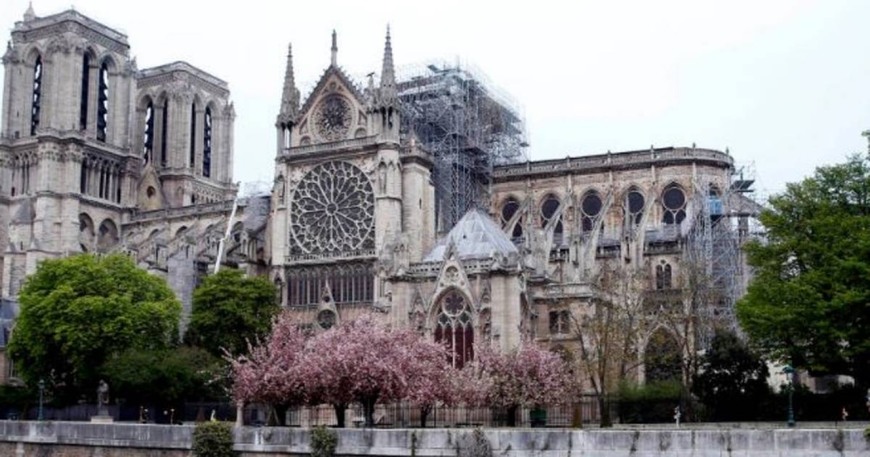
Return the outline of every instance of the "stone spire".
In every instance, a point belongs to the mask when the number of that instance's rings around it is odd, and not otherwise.
[[[332,36],[331,59],[331,66],[337,66],[337,54],[338,50],[337,45],[337,35],[335,30],[333,30],[332,32]]]
[[[295,80],[292,57],[292,44],[288,44],[288,48],[287,61],[284,82],[280,114],[279,113],[280,122],[286,123],[295,121],[295,117],[297,116],[299,107],[299,92],[295,84]]]
[[[390,29],[388,24],[387,28],[381,77],[380,86],[380,101],[382,106],[394,106],[397,99],[397,93],[392,49],[391,42]]]
[[[23,17],[25,22],[30,21],[37,18],[35,13],[32,5],[32,1],[31,1],[26,11],[25,12]]]

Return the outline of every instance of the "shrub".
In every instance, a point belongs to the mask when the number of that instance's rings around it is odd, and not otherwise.
[[[211,421],[197,424],[193,434],[193,439],[192,452],[195,457],[234,457],[232,428],[231,424],[224,422],[215,422]]]
[[[640,386],[630,385],[622,385],[619,390],[619,416],[622,423],[661,423],[674,422],[674,409],[679,405],[685,415],[685,408],[682,404],[681,397],[682,387],[678,381],[659,381]]]
[[[335,432],[326,428],[326,427],[321,426],[319,427],[314,427],[311,431],[310,445],[312,457],[330,457],[334,456],[337,445],[337,436]]]

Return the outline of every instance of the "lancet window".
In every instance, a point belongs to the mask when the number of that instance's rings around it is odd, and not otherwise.
[[[591,232],[595,229],[596,221],[601,213],[603,204],[601,199],[597,192],[592,191],[586,194],[581,201],[581,228],[583,233]]]
[[[686,218],[686,197],[682,188],[675,184],[670,184],[664,191],[662,195],[662,205],[663,215],[662,222],[665,224],[680,224]]]
[[[544,200],[541,206],[541,224],[542,228],[547,228],[552,226],[553,234],[553,245],[557,246],[562,244],[564,230],[562,225],[561,216],[558,212],[561,203],[556,195],[550,194]]]
[[[450,290],[439,300],[438,311],[434,332],[434,337],[436,342],[445,344],[448,350],[449,361],[455,368],[460,368],[473,359],[473,352],[474,334],[471,311],[468,302],[462,294],[455,290]]]
[[[196,138],[196,103],[191,104],[190,134],[189,151],[189,167],[194,168],[195,164],[196,150],[195,152]]]
[[[203,177],[211,177],[211,165],[212,143],[212,113],[210,107],[206,107],[204,116],[203,135],[203,158],[202,173]]]
[[[97,120],[97,129],[96,136],[99,141],[105,142],[107,138],[109,107],[109,93],[110,87],[108,62],[103,62],[100,69],[99,78]]]
[[[295,268],[288,271],[286,284],[288,305],[293,306],[315,305],[321,302],[323,289],[328,284],[331,292],[333,301],[338,304],[349,303],[372,303],[374,295],[374,271],[371,265],[358,263],[333,266]]]
[[[43,65],[41,56],[37,56],[34,64],[33,71],[32,105],[31,118],[31,136],[36,135],[36,130],[40,122],[40,116],[42,97],[42,87]]]
[[[88,52],[84,52],[81,80],[80,113],[79,126],[80,130],[86,130],[88,123],[88,110],[90,86],[90,56]]]
[[[154,131],[154,110],[153,103],[149,101],[145,111],[144,139],[143,142],[143,158],[146,164],[152,161],[153,155]]]

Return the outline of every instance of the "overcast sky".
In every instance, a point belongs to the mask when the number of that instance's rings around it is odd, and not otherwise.
[[[35,0],[33,7],[39,17],[71,8],[126,33],[140,69],[182,59],[228,82],[237,113],[235,128],[235,181],[272,180],[275,145],[274,121],[279,108],[287,44],[292,41],[297,81],[312,84],[329,64],[330,31],[338,30],[338,63],[354,76],[380,70],[386,23],[391,24],[395,61],[398,66],[445,58],[473,62],[523,106],[531,146],[527,152],[532,160],[666,146],[696,146],[730,151],[738,164],[754,168],[760,194],[781,191],[787,183],[811,174],[816,166],[842,161],[849,153],[866,152],[867,142],[860,135],[870,124],[870,1],[856,0],[697,0],[532,2],[410,1],[226,1],[154,0],[131,2],[115,0]],[[28,0],[1,0],[0,23],[6,35],[27,8]]]

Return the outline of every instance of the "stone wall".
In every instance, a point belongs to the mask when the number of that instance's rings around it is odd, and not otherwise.
[[[753,457],[853,457],[870,455],[870,440],[863,437],[863,428],[851,423],[850,428],[798,429],[731,428],[727,429],[622,429],[600,430],[534,429],[491,429],[484,431],[495,456],[522,457],[592,456],[597,457],[720,457],[730,456]],[[41,456],[74,457],[83,456],[188,457],[193,426],[163,426],[159,425],[0,421],[0,455],[20,457]],[[472,429],[383,430],[371,429],[336,430],[339,435],[337,454],[344,456],[455,456],[457,448],[469,442]],[[245,427],[236,434],[236,449],[242,457],[271,457],[309,454],[309,430],[294,428],[259,428]]]

